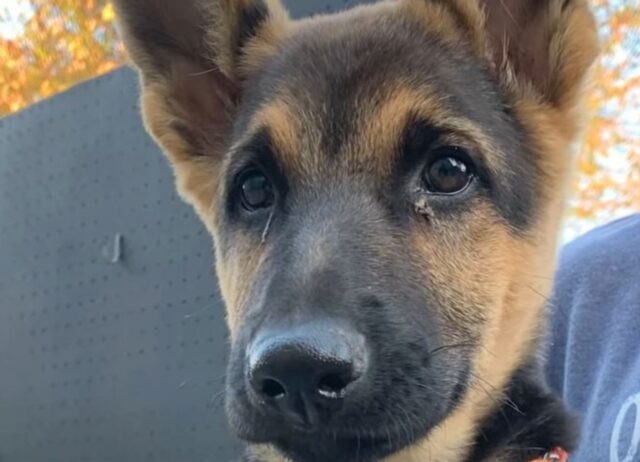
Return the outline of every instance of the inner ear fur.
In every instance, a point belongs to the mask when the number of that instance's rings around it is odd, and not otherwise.
[[[599,48],[595,21],[586,0],[479,0],[481,9],[484,10],[487,52],[493,69],[505,83],[522,91],[533,90],[542,101],[562,110],[571,110],[580,100],[589,71],[598,55]]]
[[[140,73],[142,85],[141,103],[145,125],[170,159],[176,178],[178,189],[184,198],[195,206],[199,214],[206,220],[209,213],[217,182],[219,162],[228,146],[232,126],[242,94],[243,81],[265,61],[275,50],[286,25],[286,13],[276,0],[265,3],[255,0],[115,0],[118,27],[131,61]]]

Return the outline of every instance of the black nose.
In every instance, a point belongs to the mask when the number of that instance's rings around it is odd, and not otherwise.
[[[353,385],[365,372],[367,360],[364,337],[353,329],[324,322],[322,323],[311,323],[290,329],[277,331],[271,330],[260,333],[249,349],[248,360],[248,375],[251,388],[259,404],[270,408],[281,414],[291,423],[298,427],[307,428],[316,426],[321,420],[339,409]]]

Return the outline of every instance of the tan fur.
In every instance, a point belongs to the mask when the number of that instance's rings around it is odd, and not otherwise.
[[[227,322],[232,340],[234,339],[239,325],[242,321],[244,311],[251,287],[246,281],[254,280],[256,275],[268,254],[269,248],[258,244],[250,236],[242,236],[237,239],[237,245],[234,252],[224,258],[220,258],[220,252],[217,253],[216,266],[220,289],[227,309]]]
[[[164,95],[165,89],[154,85],[149,85],[142,98],[142,109],[144,117],[145,126],[169,156],[176,179],[176,187],[181,196],[188,202],[193,204],[198,214],[212,232],[210,216],[212,204],[220,170],[219,163],[212,157],[194,157],[192,146],[171,126],[178,120],[174,117],[175,112],[167,107],[167,100]]]
[[[297,108],[287,103],[287,98],[276,98],[258,110],[253,118],[251,126],[244,138],[251,139],[253,135],[261,130],[267,131],[278,152],[278,157],[282,164],[283,168],[287,171],[292,173],[300,170],[297,166],[303,157],[300,154],[303,148],[302,141],[304,138],[305,128],[301,123],[301,116],[298,112]]]
[[[357,105],[360,113],[358,128],[354,131],[354,138],[345,149],[346,164],[353,167],[365,165],[369,168],[373,167],[380,177],[384,178],[390,174],[396,160],[405,127],[411,118],[432,121],[434,126],[445,127],[454,129],[462,126],[464,122],[454,117],[445,107],[441,99],[433,89],[421,88],[414,88],[404,82],[389,82],[384,90],[385,96],[382,100],[373,106],[364,100]],[[460,131],[461,136],[466,132]]]

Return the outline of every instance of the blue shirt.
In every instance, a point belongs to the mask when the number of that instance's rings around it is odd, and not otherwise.
[[[582,430],[579,448],[571,457],[571,462],[640,462],[640,215],[635,215],[594,230],[566,246],[561,255],[551,306],[553,313],[550,329],[552,334],[547,373],[550,385],[562,397],[569,408],[582,418]]]

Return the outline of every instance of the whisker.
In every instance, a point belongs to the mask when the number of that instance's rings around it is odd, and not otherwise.
[[[429,351],[428,355],[432,356],[439,352],[454,349],[470,348],[472,349],[477,347],[478,345],[477,339],[473,339],[475,340],[469,341],[442,345],[433,349]]]
[[[485,379],[476,374],[471,370],[470,373],[479,383],[473,384],[472,382],[471,386],[477,385],[486,395],[497,403],[505,404],[519,414],[524,416],[525,414],[519,408],[516,403],[507,396],[503,391],[499,390]],[[484,387],[487,386],[494,392],[492,393]]]

